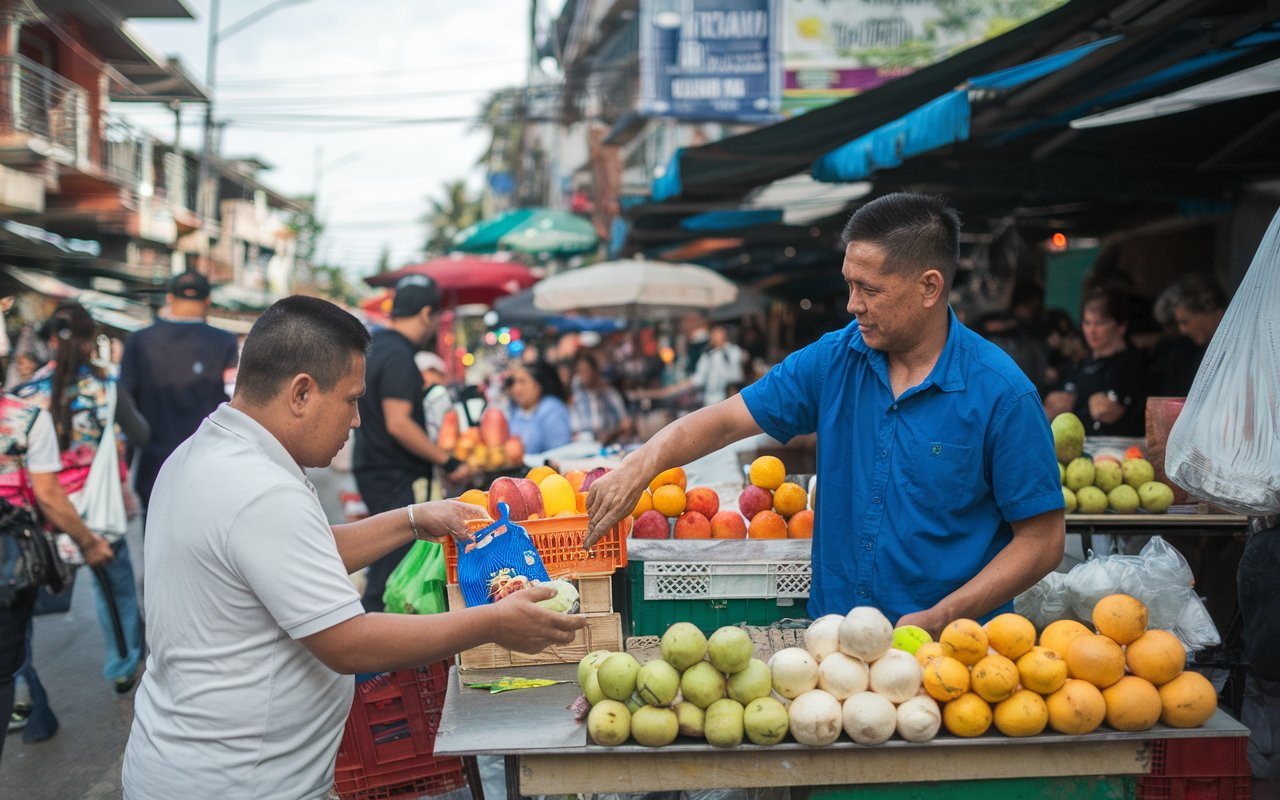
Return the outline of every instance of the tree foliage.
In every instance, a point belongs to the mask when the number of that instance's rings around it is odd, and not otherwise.
[[[440,196],[428,197],[428,209],[422,220],[427,228],[426,250],[428,254],[442,255],[452,249],[452,240],[457,233],[480,220],[482,211],[480,198],[471,196],[464,179],[443,182]]]

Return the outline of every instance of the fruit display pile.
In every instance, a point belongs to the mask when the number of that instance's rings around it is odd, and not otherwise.
[[[457,499],[486,509],[493,520],[499,518],[498,503],[507,503],[511,520],[520,521],[585,514],[586,491],[594,480],[607,472],[607,468],[600,467],[587,472],[576,470],[561,474],[547,466],[538,466],[530,470],[524,478],[502,477],[495,479],[488,490],[471,489],[462,493]]]
[[[977,737],[993,729],[1008,737],[1036,736],[1048,728],[1061,734],[1084,735],[1104,725],[1119,731],[1145,731],[1159,722],[1172,727],[1200,727],[1217,708],[1216,691],[1202,674],[1183,671],[1187,653],[1178,639],[1166,631],[1147,628],[1147,610],[1135,597],[1119,594],[1102,598],[1093,609],[1093,630],[1074,620],[1055,621],[1038,634],[1031,621],[1012,613],[999,615],[984,625],[966,618],[950,622],[936,642],[924,630],[910,625],[896,630],[879,610],[865,606],[815,620],[805,632],[805,646],[781,649],[766,663],[753,657],[753,644],[744,629],[721,627],[709,639],[691,623],[674,623],[661,638],[661,657],[642,665],[629,653],[592,652],[578,664],[578,680],[591,707],[587,717],[588,733],[597,745],[616,746],[629,742],[660,748],[686,736],[719,747],[778,744],[788,738],[807,746],[829,746],[845,735],[857,744],[876,745],[896,737],[911,742],[927,742],[943,731],[958,737]]]
[[[1165,513],[1174,501],[1174,491],[1166,484],[1156,480],[1153,465],[1144,458],[1138,448],[1130,448],[1123,460],[1112,455],[1102,454],[1092,457],[1085,453],[1085,428],[1076,415],[1069,412],[1057,415],[1051,423],[1062,484],[1066,513],[1099,514],[1107,511],[1128,514],[1141,510],[1151,513]]]
[[[517,436],[510,435],[508,421],[500,408],[490,406],[482,415],[478,426],[460,430],[460,419],[456,410],[451,409],[444,414],[436,443],[454,456],[479,470],[491,471],[519,466],[523,463],[524,449],[522,440]]]
[[[738,510],[722,508],[718,494],[710,487],[686,488],[687,480],[684,470],[678,467],[660,473],[641,496],[632,515],[635,522],[633,537],[649,539],[764,539],[811,538],[814,521],[811,499],[807,491],[798,484],[786,481],[786,470],[782,461],[774,456],[760,456],[749,467],[750,484],[738,496]]]

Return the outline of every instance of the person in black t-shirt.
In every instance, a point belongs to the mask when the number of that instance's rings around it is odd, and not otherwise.
[[[1046,396],[1045,409],[1050,418],[1065,411],[1072,411],[1081,419],[1087,434],[1136,437],[1145,436],[1146,364],[1142,354],[1129,347],[1126,338],[1129,313],[1127,296],[1118,290],[1099,290],[1085,300],[1082,310],[1082,331],[1091,355],[1068,372],[1060,388]]]
[[[438,324],[433,314],[441,302],[437,285],[427,276],[410,275],[396,285],[389,328],[374,332],[366,360],[366,391],[359,401],[360,427],[356,429],[353,468],[356,485],[371,515],[415,503],[413,484],[420,478],[432,476],[432,466],[437,464],[452,483],[463,483],[470,475],[470,468],[434,442],[426,431],[423,407],[424,383],[414,359],[415,352],[429,344]],[[386,580],[411,547],[407,544],[369,565],[366,586],[362,601],[367,612],[381,612]]]
[[[126,341],[122,357],[119,385],[133,400],[140,414],[151,425],[150,441],[137,452],[135,463],[135,487],[145,509],[149,504],[152,488],[160,468],[174,449],[194,433],[206,416],[228,399],[225,386],[233,382],[238,359],[237,339],[232,333],[215,328],[206,322],[210,301],[210,283],[201,273],[189,271],[176,276],[171,283],[166,314],[150,326],[134,333]]]

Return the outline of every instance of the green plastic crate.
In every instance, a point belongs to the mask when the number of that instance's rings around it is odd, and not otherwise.
[[[671,624],[682,621],[692,623],[708,635],[723,626],[743,623],[755,626],[767,626],[785,619],[807,619],[806,600],[802,598],[746,598],[646,600],[644,596],[644,562],[631,561],[626,568],[629,590],[628,628],[630,636],[661,636]]]
[[[1029,778],[931,782],[899,784],[877,784],[858,786],[837,786],[814,788],[808,793],[808,800],[939,800],[946,797],[955,800],[1029,800],[1043,798],[1058,800],[1131,800],[1136,796],[1135,781],[1131,776],[1087,776],[1081,777]]]

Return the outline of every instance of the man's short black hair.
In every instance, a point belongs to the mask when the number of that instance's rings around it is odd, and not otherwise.
[[[943,276],[947,286],[952,284],[959,260],[959,234],[961,226],[958,214],[942,197],[915,193],[895,193],[880,197],[862,206],[851,216],[842,233],[844,246],[854,242],[873,244],[886,252],[885,270],[892,273],[908,272],[921,273],[929,269],[937,269]]]
[[[369,333],[359,320],[333,303],[317,298],[305,296],[291,296],[275,303],[255,322],[244,344],[237,375],[236,391],[253,404],[263,404],[271,400],[285,383],[300,373],[310,374],[322,391],[329,391],[350,371],[353,355],[366,353],[370,340]]]

